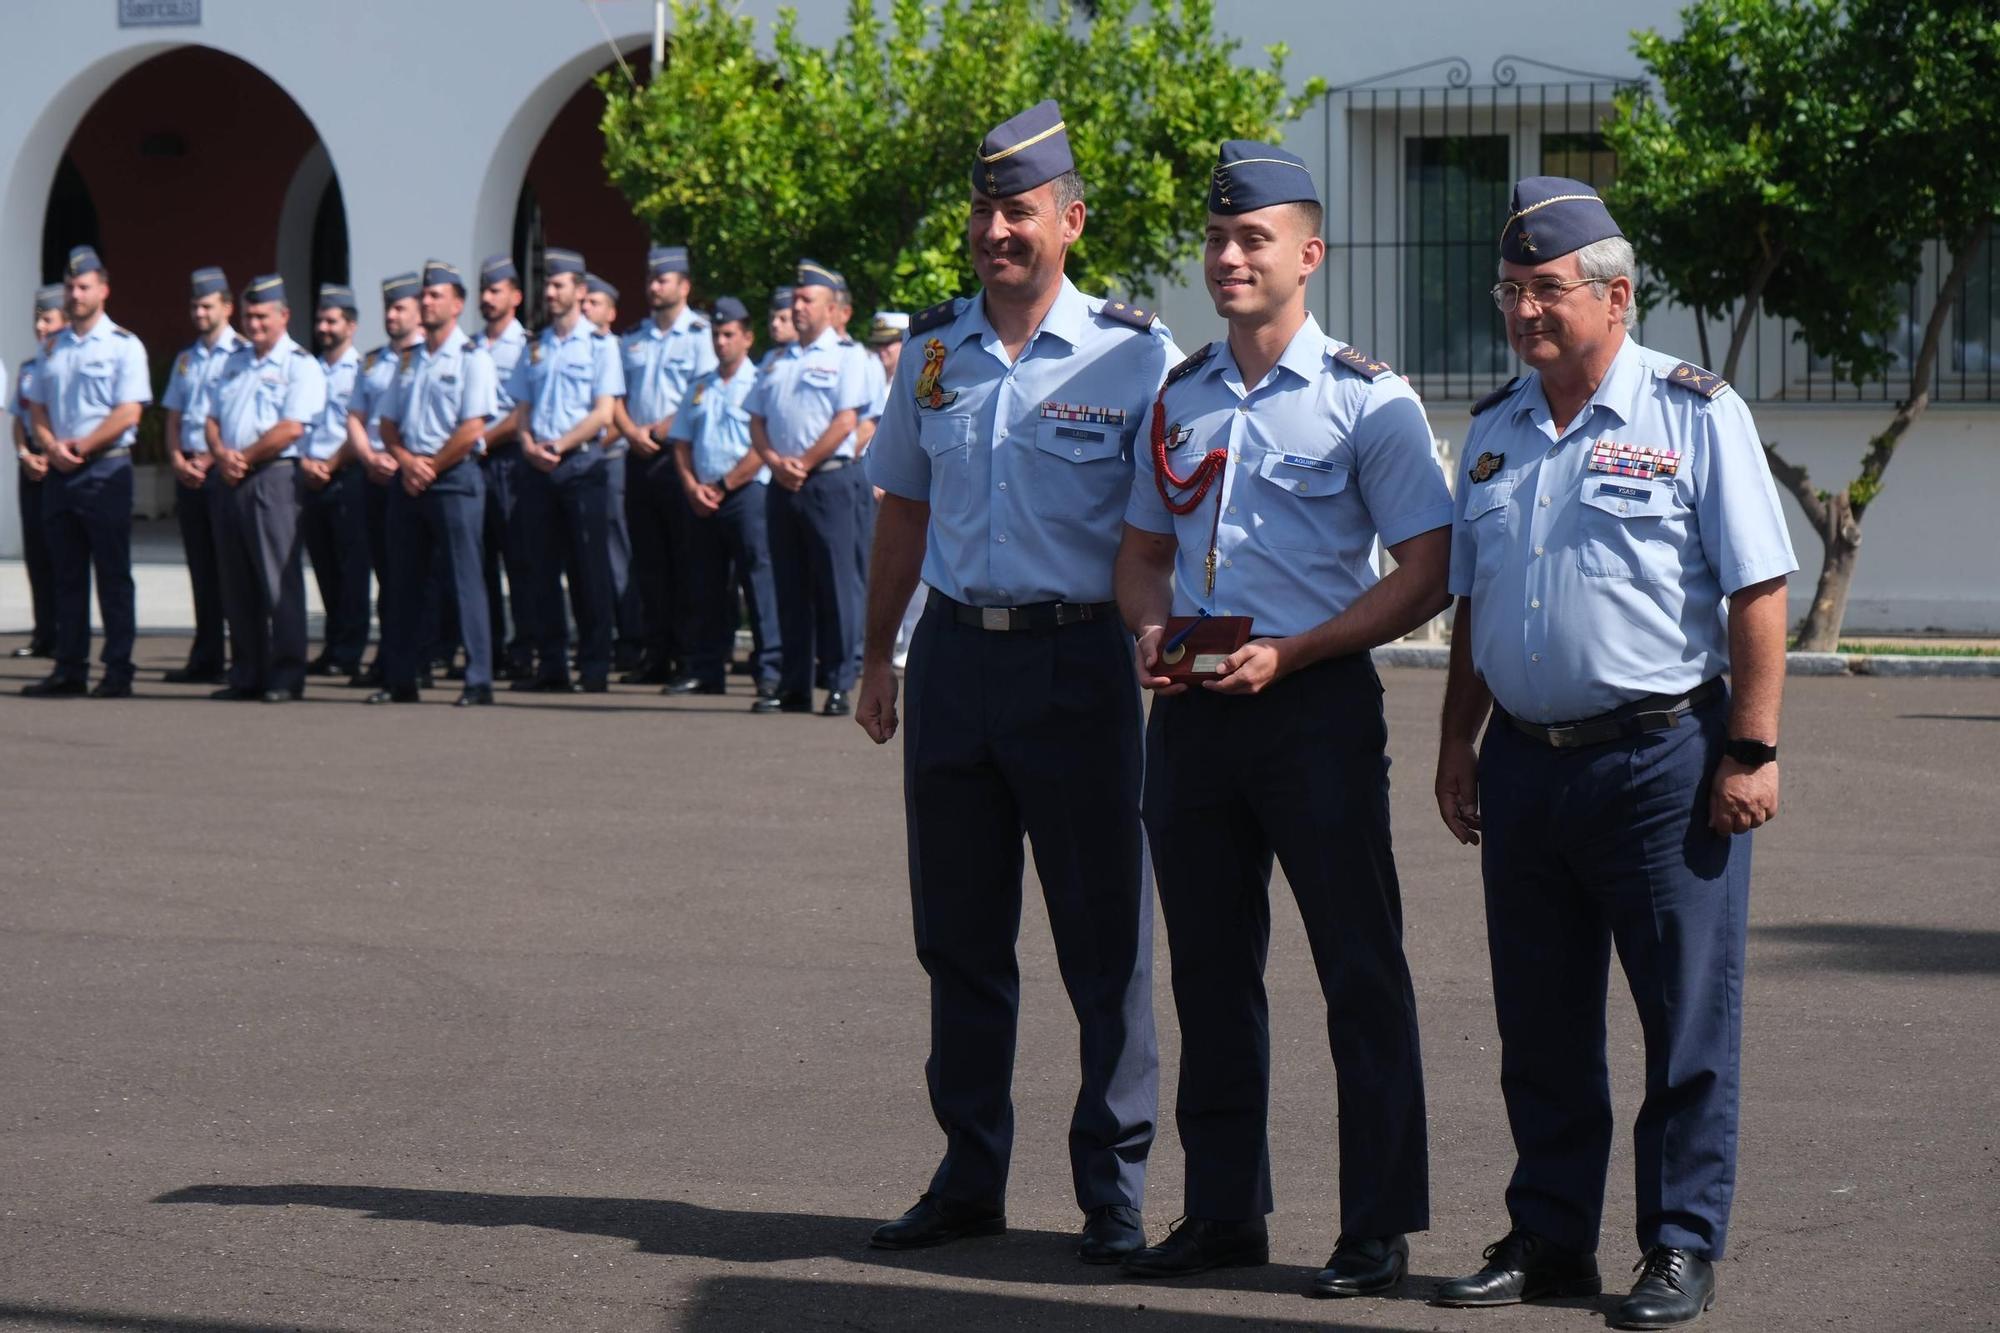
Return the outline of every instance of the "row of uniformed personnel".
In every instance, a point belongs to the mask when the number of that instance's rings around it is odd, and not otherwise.
[[[968,245],[982,291],[918,314],[867,464],[881,489],[857,721],[880,743],[899,727],[889,645],[918,576],[932,591],[908,658],[904,759],[915,948],[931,982],[930,1103],[946,1142],[919,1203],[874,1232],[874,1245],[906,1250],[1005,1230],[1024,836],[1035,857],[1064,983],[1079,1020],[1082,1079],[1068,1138],[1085,1260],[1161,1279],[1267,1261],[1269,1025],[1264,987],[1273,861],[1284,867],[1319,972],[1337,1081],[1340,1232],[1312,1292],[1349,1298],[1388,1291],[1407,1273],[1410,1233],[1429,1226],[1427,1136],[1416,1010],[1390,833],[1385,716],[1369,653],[1458,601],[1436,787],[1441,817],[1461,841],[1481,840],[1506,1108],[1519,1157],[1505,1200],[1511,1224],[1478,1273],[1441,1284],[1441,1304],[1478,1307],[1601,1290],[1596,1260],[1612,1122],[1604,1050],[1607,969],[1614,941],[1643,1021],[1647,1091],[1637,1119],[1639,1279],[1612,1322],[1651,1329],[1692,1321],[1711,1303],[1733,1195],[1749,831],[1775,813],[1785,577],[1796,566],[1749,412],[1716,377],[1631,341],[1633,251],[1588,185],[1554,177],[1518,182],[1492,294],[1527,372],[1478,404],[1455,497],[1434,463],[1423,406],[1390,367],[1323,333],[1304,298],[1324,255],[1321,200],[1301,159],[1268,143],[1225,142],[1210,185],[1203,272],[1228,335],[1185,358],[1145,312],[1079,293],[1062,271],[1088,213],[1059,110],[1048,101],[992,130],[972,163]],[[1140,1210],[1156,1112],[1150,908],[1140,838],[1149,839],[1182,1036],[1176,1112],[1186,1162],[1184,1222],[1148,1246]],[[1168,670],[1205,618],[1250,618],[1249,637],[1193,686]],[[1368,558],[1378,538],[1397,562],[1378,580]]]
[[[364,355],[355,349],[356,301],[347,285],[322,285],[314,309],[316,357],[288,337],[289,306],[282,278],[260,277],[244,288],[239,335],[230,284],[216,267],[192,274],[189,311],[198,337],[174,362],[163,404],[197,625],[188,660],[168,681],[219,684],[218,699],[297,699],[311,674],[380,686],[369,702],[404,702],[464,645],[462,704],[489,703],[496,674],[527,690],[604,690],[614,668],[673,693],[722,693],[743,604],[753,629],[757,711],[809,711],[814,684],[828,691],[824,712],[843,714],[859,658],[859,612],[874,499],[854,461],[872,429],[908,318],[878,313],[865,350],[843,332],[853,313],[841,275],[808,259],[771,302],[772,347],[759,367],[748,309],[725,296],[710,317],[692,311],[686,249],[656,245],[647,256],[649,318],[617,338],[609,330],[618,294],[568,249],[546,252],[548,327],[532,339],[520,323],[521,279],[508,256],[490,257],[479,269],[480,332],[459,329],[467,284],[442,260],[383,281],[386,344]],[[36,632],[18,654],[54,656],[56,668],[27,695],[86,692],[89,572],[94,564],[106,634],[97,697],[131,693],[130,448],[149,389],[143,348],[105,315],[109,273],[89,246],[70,254],[65,282],[36,296],[38,356],[21,369],[13,402]],[[309,554],[327,615],[324,649],[308,662],[302,555]],[[380,589],[381,652],[367,668],[371,573]]]

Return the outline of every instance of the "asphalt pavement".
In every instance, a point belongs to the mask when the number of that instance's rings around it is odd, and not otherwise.
[[[1500,1197],[1512,1159],[1500,1098],[1476,857],[1444,833],[1429,793],[1441,672],[1388,671],[1395,819],[1429,1090],[1434,1227],[1414,1240],[1412,1277],[1394,1297],[1328,1304],[1302,1294],[1336,1231],[1333,1083],[1322,1006],[1294,909],[1278,905],[1271,965],[1275,1213],[1271,1266],[1148,1285],[1078,1264],[1064,1143],[1077,1041],[1031,878],[1021,936],[1024,1006],[1017,1077],[1018,1135],[1007,1237],[898,1256],[866,1249],[869,1228],[915,1201],[943,1144],[923,1095],[927,989],[911,948],[897,749],[874,749],[849,720],[747,714],[749,695],[676,701],[639,688],[578,697],[504,695],[494,709],[361,707],[362,692],[315,684],[303,704],[227,704],[155,682],[184,644],[142,639],[140,697],[127,701],[15,698],[42,664],[0,661],[0,1328],[273,1331],[892,1329],[1220,1330],[1246,1328],[1594,1330],[1616,1297],[1479,1313],[1426,1305],[1439,1279],[1472,1270],[1506,1225]],[[1758,836],[1746,1016],[1741,1182],[1711,1329],[1933,1330],[2000,1326],[2000,680],[1793,678],[1786,693],[1782,816]],[[1641,1074],[1637,1026],[1615,970],[1610,1047],[1619,1120],[1601,1258],[1615,1293],[1635,1257],[1629,1129]],[[1183,1168],[1170,1110],[1177,1044],[1163,935],[1157,992],[1165,1101],[1146,1217],[1156,1239],[1178,1215]]]

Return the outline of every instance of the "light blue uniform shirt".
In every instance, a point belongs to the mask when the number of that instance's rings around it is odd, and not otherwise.
[[[29,392],[31,400],[45,405],[51,429],[57,439],[80,439],[96,429],[115,408],[128,403],[150,404],[152,397],[146,355],[140,339],[102,315],[89,333],[79,338],[72,327],[65,326],[56,335]],[[109,449],[129,449],[136,437],[136,426],[127,429]]]
[[[212,394],[210,416],[217,420],[222,444],[232,449],[247,449],[280,421],[295,421],[309,427],[326,410],[327,382],[318,360],[286,335],[282,335],[268,356],[259,357],[253,345],[245,340],[224,364]],[[277,456],[295,460],[301,453],[297,439]]]
[[[515,366],[507,391],[517,404],[530,404],[529,431],[539,443],[552,442],[576,426],[591,410],[598,396],[624,396],[626,387],[616,341],[579,317],[566,338],[558,335],[553,326],[545,329]]]
[[[1648,694],[1678,694],[1728,669],[1727,594],[1798,569],[1777,494],[1748,406],[1729,388],[1712,399],[1672,378],[1682,364],[1627,338],[1596,392],[1559,437],[1538,376],[1528,373],[1500,402],[1475,414],[1458,466],[1450,591],[1472,597],[1472,662],[1502,708],[1529,721],[1554,722],[1590,718]],[[1620,473],[1619,446],[1636,446],[1654,464]],[[1487,454],[1500,461],[1482,482],[1469,477]]]
[[[337,455],[345,444],[348,413],[361,362],[360,354],[350,345],[332,365],[320,359],[319,363],[326,380],[326,406],[309,426],[304,442],[303,455],[322,462]]]
[[[866,355],[858,345],[829,326],[808,346],[796,343],[785,348],[764,367],[746,405],[751,416],[761,416],[773,451],[784,458],[802,456],[816,443],[839,412],[852,409],[858,414],[869,405],[871,394],[865,366]],[[854,440],[851,432],[834,451],[833,457],[854,457]]]
[[[453,327],[435,353],[420,342],[400,371],[381,416],[398,424],[404,448],[415,455],[435,456],[463,422],[472,418],[491,419],[497,411],[496,373],[489,354],[473,346],[462,330]]]
[[[496,417],[510,412],[515,404],[509,389],[509,380],[528,346],[527,332],[518,319],[511,319],[499,339],[490,339],[483,328],[469,338],[472,346],[487,353],[495,370]]]
[[[879,421],[886,408],[889,389],[889,381],[879,357],[869,350],[864,355],[870,393],[869,404],[859,412],[862,420]]]
[[[643,428],[677,413],[695,378],[717,368],[709,321],[685,307],[665,331],[651,318],[626,333],[621,340],[622,365],[625,378],[627,411],[633,422]]]
[[[22,363],[16,374],[13,393],[9,401],[9,411],[18,420],[28,437],[30,448],[39,453],[39,446],[35,441],[29,393],[39,372],[42,358],[38,355]]]
[[[210,412],[210,396],[219,373],[228,356],[245,341],[233,328],[225,326],[214,345],[210,346],[205,339],[199,339],[177,357],[162,400],[163,407],[182,413],[180,449],[184,454],[203,454],[207,452],[205,424]]]
[[[380,432],[381,414],[391,392],[399,370],[402,353],[396,348],[386,345],[370,351],[362,359],[349,403],[350,414],[361,418],[369,444],[377,453],[383,450]]]
[[[870,480],[884,491],[931,505],[922,582],[963,604],[1008,607],[1046,601],[1103,602],[1113,599],[1113,567],[1132,484],[1135,450],[1147,440],[1147,414],[1166,371],[1182,358],[1165,327],[1155,322],[1143,330],[1102,313],[1107,302],[1083,295],[1067,279],[1040,327],[1011,365],[978,297],[958,300],[956,318],[940,326],[913,331],[903,351],[884,414],[867,456]],[[915,389],[929,380],[927,365],[941,359],[934,392],[920,405]]]
[[[690,443],[691,466],[697,480],[705,484],[719,483],[751,449],[747,401],[760,375],[746,358],[732,378],[723,380],[718,370],[709,370],[696,379],[669,429],[668,440]],[[760,485],[770,480],[769,468],[762,468],[752,479]]]
[[[1377,535],[1387,547],[1452,523],[1452,497],[1433,457],[1430,427],[1416,395],[1392,369],[1357,367],[1335,357],[1348,346],[1325,335],[1310,314],[1275,365],[1256,386],[1246,386],[1226,339],[1211,345],[1206,360],[1164,389],[1171,469],[1184,478],[1214,448],[1230,451],[1226,472],[1191,513],[1175,517],[1166,506],[1156,483],[1149,414],[1140,438],[1126,521],[1147,532],[1176,534],[1174,614],[1250,615],[1256,637],[1300,634],[1341,614],[1377,580],[1370,558]],[[1213,595],[1204,592],[1211,533],[1218,559]]]

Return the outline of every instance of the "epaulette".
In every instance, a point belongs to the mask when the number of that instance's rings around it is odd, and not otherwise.
[[[1676,365],[1666,376],[1667,382],[1677,387],[1697,393],[1706,399],[1713,399],[1730,386],[1717,374],[1684,361]]]
[[[413,345],[398,350],[398,368],[407,368],[412,360],[415,349]]]
[[[703,332],[708,330],[709,326],[706,320],[698,316],[690,319],[690,327],[693,332]]]
[[[623,330],[621,336],[630,336],[641,332],[644,326],[647,321],[641,320]]]
[[[1392,373],[1392,368],[1388,363],[1373,359],[1352,346],[1347,346],[1331,354],[1333,360],[1372,381]]]
[[[386,346],[370,350],[363,356],[362,368],[364,372],[371,372],[380,359],[382,352],[386,350]]]
[[[951,298],[916,313],[911,318],[909,332],[912,336],[929,331],[949,323],[958,316],[958,298]]]
[[[1475,417],[1485,411],[1497,405],[1511,394],[1521,381],[1518,375],[1497,389],[1487,394],[1472,405],[1470,415]]]
[[[110,328],[114,336],[129,338],[135,337],[129,330],[115,324]]]
[[[1099,311],[1099,315],[1114,322],[1123,324],[1136,329],[1145,330],[1151,328],[1156,318],[1155,312],[1120,301],[1107,301]]]
[[[1214,343],[1208,343],[1199,348],[1170,370],[1165,377],[1162,386],[1162,391],[1191,374],[1207,361],[1212,354]]]
[[[591,334],[592,337],[598,339],[607,339],[611,336],[603,330],[593,327]]]

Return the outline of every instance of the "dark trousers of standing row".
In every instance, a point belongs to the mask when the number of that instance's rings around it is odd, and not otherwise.
[[[519,473],[527,466],[516,443],[490,449],[478,462],[485,475],[486,508],[482,534],[482,569],[488,612],[491,661],[508,663],[511,675],[526,676],[531,670],[530,650],[522,632],[519,589],[525,574],[513,564],[513,532],[520,484]],[[512,593],[515,605],[513,616],[508,615],[508,593]],[[503,562],[506,570],[505,586],[502,580]]]
[[[777,687],[781,640],[767,536],[765,486],[754,481],[727,496],[715,514],[703,518],[688,510],[685,546],[689,591],[697,625],[686,660],[688,673],[706,685],[722,686],[732,659],[737,621],[737,583],[749,587],[747,612],[754,627],[752,673],[759,687]]]
[[[225,620],[215,532],[218,509],[225,486],[218,471],[211,470],[199,486],[175,485],[175,514],[189,575],[195,621],[195,632],[186,665],[188,669],[200,674],[219,674],[227,667]]]
[[[54,677],[81,680],[88,678],[91,579],[95,572],[98,605],[105,636],[100,658],[106,682],[129,682],[133,676],[132,654],[136,630],[135,593],[131,567],[133,472],[128,453],[100,455],[72,473],[64,473],[52,466],[42,485],[42,528],[53,578],[56,643]]]
[[[691,587],[690,525],[695,520],[686,498],[671,446],[649,459],[632,458],[625,501],[632,551],[632,578],[640,599],[644,640],[643,659],[646,668],[663,668],[674,662],[693,673],[691,661],[702,615]]]
[[[53,652],[55,641],[54,577],[49,559],[42,512],[44,482],[29,477],[24,468],[17,471],[17,502],[23,541],[23,556],[30,587],[33,624],[30,647],[47,652]]]
[[[279,459],[263,464],[232,488],[224,484],[215,507],[217,550],[231,650],[229,683],[235,689],[302,691],[307,652],[307,609],[299,524],[301,480],[293,460]]]
[[[1183,1034],[1176,1118],[1187,1159],[1185,1213],[1192,1217],[1238,1221],[1261,1217],[1274,1209],[1268,1134],[1270,1039],[1264,974],[1271,929],[1269,886],[1275,857],[1293,890],[1327,1007],[1327,1030],[1336,1074],[1341,1233],[1372,1237],[1426,1229],[1429,1220],[1426,1124],[1415,999],[1402,945],[1402,910],[1391,844],[1386,734],[1379,681],[1367,657],[1357,656],[1315,664],[1248,698],[1200,690],[1155,701],[1148,727],[1145,814],[1172,960],[1173,991]]]
[[[607,551],[610,568],[613,614],[617,658],[630,660],[636,665],[645,637],[642,621],[642,597],[635,579],[634,553],[628,515],[628,455],[624,447],[604,458],[607,494]]]
[[[873,485],[867,481],[865,467],[857,466],[854,470],[860,474],[855,480],[856,521],[854,537],[855,558],[862,599],[859,612],[851,628],[851,656],[855,678],[858,680],[865,640],[866,592],[878,504]]]
[[[456,645],[457,629],[444,626],[445,581],[439,564],[421,570],[398,566],[391,558],[387,519],[391,493],[401,488],[400,479],[393,474],[384,486],[367,479],[363,481],[369,566],[374,573],[376,589],[375,618],[381,640],[385,642],[398,599],[407,596],[415,599],[421,610],[423,628],[422,657],[426,667],[431,662],[449,660]]]
[[[448,597],[462,629],[467,653],[465,684],[468,689],[492,685],[491,635],[482,570],[482,533],[486,503],[484,475],[476,462],[466,458],[442,473],[420,494],[412,498],[400,484],[388,497],[388,534],[391,557],[399,567],[417,570],[442,569]],[[384,684],[393,690],[415,689],[426,643],[425,606],[419,599],[398,599],[384,644],[383,663]]]
[[[931,985],[931,1040],[926,1072],[933,1112],[947,1139],[930,1191],[959,1202],[986,1203],[1004,1199],[1015,1127],[1011,1090],[1020,989],[1016,947],[1022,904],[1023,836],[1032,847],[1064,984],[1080,1025],[1081,1083],[1067,1136],[1077,1202],[1085,1210],[1108,1204],[1140,1206],[1157,1110],[1157,1060],[1152,1003],[1152,920],[1138,807],[1142,760],[1141,706],[1131,668],[1131,641],[1114,618],[1039,632],[991,633],[963,624],[935,601],[919,625],[906,672],[905,789],[915,944]]]
[[[563,602],[562,576],[566,570],[574,597],[578,632],[577,673],[587,683],[607,680],[611,663],[613,615],[608,543],[608,488],[602,457],[591,450],[572,452],[549,474],[529,466],[522,469],[515,519],[522,533],[521,549],[527,589],[531,591],[528,630],[536,658],[535,675],[545,681],[567,680],[568,623]]]
[[[364,477],[364,487],[366,528],[369,563],[375,582],[374,619],[378,636],[385,637],[390,619],[393,595],[387,536],[387,513],[389,491],[400,484],[393,476],[386,484],[378,484],[370,477]]]
[[[359,668],[369,637],[369,559],[365,483],[357,466],[349,464],[336,471],[324,487],[301,486],[300,526],[303,543],[312,566],[325,614],[324,657],[336,667],[349,673]]]
[[[1505,1199],[1512,1219],[1565,1247],[1594,1252],[1598,1243],[1614,1118],[1605,1049],[1610,954],[1615,946],[1637,1009],[1645,1044],[1645,1091],[1634,1130],[1638,1243],[1691,1249],[1710,1259],[1722,1258],[1735,1181],[1742,997],[1751,852],[1751,835],[1720,836],[1706,827],[1710,784],[1726,735],[1729,702],[1717,698],[1669,730],[1575,750],[1556,750],[1518,733],[1498,715],[1487,728],[1479,768],[1486,909],[1497,1019],[1502,1043],[1501,1081],[1518,1159]]]
[[[767,488],[767,520],[781,638],[781,694],[808,697],[815,683],[824,689],[850,691],[857,676],[851,642],[865,610],[865,589],[854,554],[857,514],[854,487],[867,484],[863,468],[851,465],[814,472],[796,493],[773,481]]]

